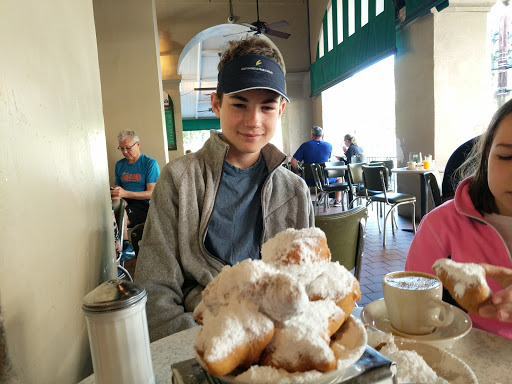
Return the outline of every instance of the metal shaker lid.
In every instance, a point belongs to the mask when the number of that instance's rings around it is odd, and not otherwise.
[[[82,309],[88,312],[102,312],[118,310],[133,305],[147,296],[146,290],[139,284],[124,280],[113,279],[103,283],[90,292],[84,297]]]

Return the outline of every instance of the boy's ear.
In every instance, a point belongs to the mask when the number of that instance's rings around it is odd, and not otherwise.
[[[217,92],[212,92],[211,95],[211,102],[212,110],[216,115],[216,116],[220,118],[220,107],[221,109],[220,101],[216,93]]]
[[[287,104],[285,99],[283,98],[281,98],[281,103],[279,109],[279,116],[280,118],[285,108],[286,104]]]

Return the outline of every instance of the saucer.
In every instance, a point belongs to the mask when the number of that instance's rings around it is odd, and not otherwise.
[[[443,327],[437,327],[432,333],[425,335],[416,335],[408,334],[398,331],[392,327],[389,319],[384,299],[379,299],[368,304],[361,310],[361,319],[364,324],[368,325],[373,329],[383,332],[390,333],[403,338],[413,339],[438,348],[451,348],[455,342],[466,335],[472,329],[472,322],[469,316],[459,308],[452,306],[452,310],[454,314],[454,320],[449,326]]]

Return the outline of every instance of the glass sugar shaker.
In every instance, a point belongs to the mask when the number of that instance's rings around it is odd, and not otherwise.
[[[86,319],[94,372],[96,384],[109,384],[113,383],[128,384],[154,384],[155,382],[150,350],[149,337],[145,307],[147,299],[146,290],[139,284],[123,280],[113,279],[103,283],[85,296],[82,308]]]

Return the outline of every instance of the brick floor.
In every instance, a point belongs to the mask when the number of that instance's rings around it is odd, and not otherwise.
[[[386,249],[382,246],[383,236],[378,229],[376,211],[370,207],[366,230],[365,247],[363,257],[363,262],[360,279],[360,284],[362,296],[357,305],[363,306],[373,301],[383,297],[381,281],[383,276],[389,272],[403,270],[408,250],[413,238],[413,233],[401,230],[405,228],[412,228],[410,220],[399,216],[397,220],[399,228],[395,232],[393,237],[390,225],[386,230]],[[318,214],[330,214],[342,211],[342,209],[337,207],[331,207],[327,212],[323,212],[323,205]],[[379,218],[381,221],[381,228],[383,218]]]

